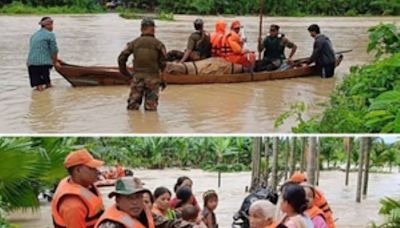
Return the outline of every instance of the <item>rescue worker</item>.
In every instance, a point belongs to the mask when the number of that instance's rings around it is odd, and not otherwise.
[[[125,176],[125,171],[124,167],[117,162],[115,165],[115,170],[117,178],[120,178]]]
[[[115,186],[115,190],[108,195],[110,199],[115,196],[115,204],[106,210],[100,218],[94,228],[167,228],[176,228],[180,226],[180,221],[176,220],[169,221],[160,216],[153,214],[144,204],[143,197],[143,193],[152,194],[149,190],[144,188],[139,184],[130,178],[125,177],[117,180]]]
[[[307,200],[308,208],[305,212],[310,218],[314,224],[314,228],[327,228],[327,223],[326,223],[324,214],[322,210],[313,204],[316,193],[315,192],[315,188],[311,185],[302,183],[301,186],[302,185],[305,191]]]
[[[221,51],[222,46],[222,42],[224,38],[226,31],[226,22],[223,20],[218,20],[215,25],[215,31],[212,33],[211,34],[210,40],[211,44],[211,49],[212,57],[223,57],[223,53]]]
[[[56,190],[51,204],[53,223],[56,228],[80,228],[93,227],[103,212],[103,204],[102,197],[98,189],[93,185],[97,180],[97,168],[101,167],[105,162],[94,159],[86,149],[80,149],[69,154],[66,158],[64,164],[65,168],[68,170],[69,176],[61,180]]]
[[[282,65],[286,59],[285,52],[286,47],[292,50],[291,51],[287,60],[288,65],[293,63],[292,58],[297,50],[297,46],[292,42],[283,34],[278,32],[280,28],[278,25],[272,24],[270,27],[269,33],[262,42],[261,37],[258,41],[258,51],[260,52],[264,51],[262,63],[259,70],[265,70],[270,71],[278,69]]]
[[[184,55],[180,61],[180,63],[182,63],[186,61],[196,61],[204,59],[211,57],[211,51],[210,36],[204,29],[204,24],[203,20],[198,18],[194,22],[194,27],[196,31],[191,34],[188,39],[187,46]]]
[[[125,49],[119,55],[118,60],[120,72],[127,77],[132,77],[131,90],[128,101],[128,110],[138,110],[140,107],[144,96],[144,104],[145,110],[152,111],[156,111],[157,109],[159,97],[159,89],[160,85],[164,87],[161,81],[160,73],[165,68],[166,48],[162,42],[155,38],[155,24],[153,20],[149,18],[144,18],[141,23],[141,36],[128,43]],[[128,58],[132,53],[134,57],[133,61],[134,73],[132,76],[127,69],[126,64]]]
[[[245,41],[240,35],[241,23],[236,20],[231,23],[231,30],[225,37],[223,41],[223,47],[222,51],[224,56],[226,60],[232,63],[237,64],[243,65],[244,67],[251,68],[253,67],[256,59],[254,52],[252,52],[244,48]]]
[[[307,63],[308,64],[315,62],[318,68],[319,73],[322,78],[329,78],[333,76],[336,65],[336,59],[335,52],[332,46],[330,39],[326,36],[320,33],[320,28],[317,24],[313,24],[308,27],[309,34],[315,39],[313,47],[313,52]]]
[[[334,228],[335,226],[333,218],[333,213],[329,205],[327,200],[320,190],[319,191],[316,187],[315,190],[315,194],[314,203],[312,203],[323,211],[326,222],[328,226],[328,228]],[[290,180],[292,183],[299,184],[305,183],[307,181],[306,177],[303,173],[299,172],[295,172],[292,176]]]

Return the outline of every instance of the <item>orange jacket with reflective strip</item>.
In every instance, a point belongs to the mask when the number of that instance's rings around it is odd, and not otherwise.
[[[106,211],[100,218],[97,223],[95,227],[96,228],[104,221],[108,220],[116,222],[125,226],[125,228],[155,228],[153,216],[149,210],[145,209],[145,212],[148,223],[148,227],[145,227],[141,222],[122,211],[117,209],[115,204],[113,206],[106,210]]]
[[[85,219],[86,227],[92,227],[96,224],[97,220],[101,215],[104,211],[103,201],[100,193],[96,187],[94,187],[96,194],[84,187],[75,183],[71,182],[70,177],[66,177],[60,182],[54,195],[53,199],[51,203],[52,213],[53,220],[55,227],[66,227],[66,224],[59,211],[60,204],[61,200],[65,197],[72,196],[76,196],[80,198],[85,205],[88,211]]]
[[[316,195],[314,201],[314,205],[321,209],[324,214],[325,219],[328,226],[328,228],[334,228],[335,226],[333,218],[333,214],[325,197],[318,189],[315,189]]]

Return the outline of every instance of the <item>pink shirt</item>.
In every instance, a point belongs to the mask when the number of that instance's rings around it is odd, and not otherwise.
[[[314,217],[312,220],[313,224],[314,224],[314,228],[327,228],[327,225],[324,219],[319,215],[319,216]]]

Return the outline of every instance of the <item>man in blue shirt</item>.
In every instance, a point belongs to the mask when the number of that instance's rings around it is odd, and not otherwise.
[[[31,87],[36,87],[37,91],[42,91],[46,88],[51,87],[50,70],[54,64],[58,64],[58,49],[55,36],[53,32],[53,22],[52,18],[48,17],[43,17],[39,23],[40,26],[41,24],[41,28],[31,36],[30,43],[28,58],[27,62],[30,81]]]

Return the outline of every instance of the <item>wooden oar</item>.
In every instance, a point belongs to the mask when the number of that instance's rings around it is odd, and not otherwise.
[[[257,40],[261,40],[262,38],[262,28],[263,20],[264,4],[265,0],[261,0],[260,7],[259,23],[259,39]],[[258,59],[261,60],[261,51],[259,51]]]
[[[309,57],[304,57],[306,58],[301,58],[294,61],[293,64],[290,65],[293,66],[301,64],[309,60]],[[348,53],[354,51],[351,49],[346,49],[348,50],[344,50],[336,52],[335,53],[336,55]]]

